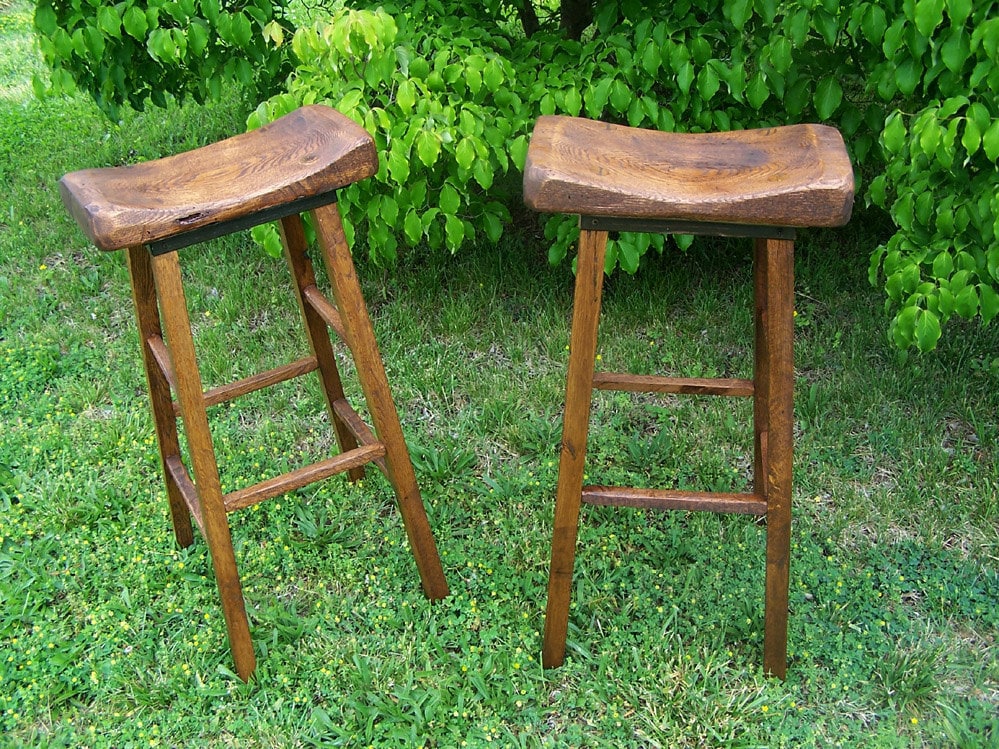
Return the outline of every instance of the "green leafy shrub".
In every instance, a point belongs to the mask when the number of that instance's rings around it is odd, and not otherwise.
[[[124,103],[140,110],[148,100],[162,107],[168,94],[181,98],[189,95],[199,102],[220,96],[226,82],[236,82],[252,96],[268,96],[291,69],[288,54],[270,42],[282,38],[288,0],[126,0],[116,3],[103,3],[96,0],[38,0],[34,21],[43,58],[51,70],[50,81],[34,78],[36,93],[65,93],[77,87],[90,93],[103,111],[114,120]]]
[[[390,262],[404,243],[458,251],[469,242],[498,239],[521,204],[519,177],[532,124],[542,113],[578,115],[663,130],[707,131],[822,120],[840,128],[869,202],[889,211],[899,230],[885,245],[872,250],[870,279],[885,286],[893,341],[902,348],[933,349],[948,318],[955,314],[989,323],[999,311],[999,247],[996,243],[999,131],[997,106],[999,27],[994,0],[596,0],[592,4],[562,1],[559,15],[531,2],[424,0],[382,8],[357,0],[318,23],[295,30],[286,20],[284,0],[259,0],[215,14],[204,9],[212,0],[163,3],[157,15],[173,46],[149,29],[132,28],[80,0],[57,9],[52,0],[40,0],[36,21],[56,89],[74,80],[92,92],[107,110],[124,102],[161,101],[163,92],[213,96],[227,77],[265,89],[280,79],[293,56],[295,66],[282,91],[263,102],[249,119],[252,128],[306,102],[327,102],[365,126],[375,137],[383,162],[376,178],[343,191],[349,233],[362,230],[375,260]],[[607,268],[636,272],[646,251],[665,248],[664,237],[623,234],[608,247]],[[544,218],[553,263],[570,255],[578,231],[573,217]],[[273,252],[278,246],[274,229],[258,229],[255,235]],[[113,12],[139,18],[127,0]],[[238,36],[222,16],[241,15]],[[114,53],[107,63],[98,52],[102,43]]]
[[[999,88],[999,18],[996,3],[967,0],[922,0],[904,3],[884,36],[884,61],[874,68],[872,84],[881,99],[901,106],[890,113],[880,138],[887,157],[886,169],[871,184],[870,198],[889,211],[899,231],[873,253],[870,271],[872,284],[884,277],[887,308],[897,310],[891,325],[891,338],[903,350],[913,345],[924,351],[936,347],[942,324],[955,314],[968,320],[978,316],[985,325],[999,314],[999,145],[999,108],[995,93]]]
[[[261,104],[248,120],[252,128],[308,103],[326,102],[364,126],[375,136],[381,165],[376,177],[343,190],[339,201],[351,208],[342,212],[349,239],[356,224],[362,224],[375,260],[393,260],[399,241],[455,251],[481,235],[495,242],[511,219],[508,207],[520,187],[506,178],[524,166],[529,123],[511,92],[514,71],[509,61],[480,42],[484,35],[470,19],[448,18],[445,28],[422,24],[405,15],[393,16],[384,11],[342,10],[326,21],[297,30],[291,44],[298,62],[284,92]],[[280,247],[272,227],[254,233],[274,253]]]

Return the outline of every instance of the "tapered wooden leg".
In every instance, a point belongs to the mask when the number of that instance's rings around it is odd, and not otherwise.
[[[143,360],[155,429],[161,460],[161,468],[166,486],[175,538],[181,549],[193,544],[193,531],[190,513],[166,466],[168,458],[180,456],[176,416],[173,410],[170,386],[154,359],[148,343],[151,338],[162,339],[158,302],[148,251],[143,245],[128,248],[127,256],[141,352]]]
[[[325,322],[307,302],[305,298],[306,289],[317,286],[312,264],[306,254],[307,245],[301,217],[295,214],[281,220],[280,224],[286,259],[293,277],[295,290],[309,343],[318,364],[318,371],[328,409],[340,451],[344,452],[357,447],[357,440],[335,411],[333,404],[345,397],[341,379]],[[364,467],[351,468],[347,475],[352,482],[364,477]]]
[[[757,453],[756,462],[765,482],[763,488],[767,501],[767,534],[765,600],[764,666],[766,673],[784,679],[786,671],[793,442],[793,399],[794,377],[793,353],[794,299],[794,243],[786,240],[756,240],[755,256],[756,322],[756,376],[757,394],[756,413]]]
[[[583,230],[580,236],[569,358],[558,483],[556,497],[551,560],[542,659],[544,667],[557,667],[564,661],[575,550],[577,539],[588,430],[607,237],[607,232]]]
[[[245,681],[253,674],[256,663],[222,495],[218,470],[208,424],[199,369],[197,363],[177,254],[172,252],[152,258],[152,268],[157,292],[161,302],[162,315],[176,380],[177,395],[184,424],[206,537],[220,594],[230,645],[238,675]]]
[[[313,210],[312,214],[329,273],[335,303],[341,314],[345,341],[351,351],[376,434],[385,447],[386,472],[396,495],[403,521],[419,572],[425,594],[431,599],[445,598],[449,592],[435,543],[416,481],[415,474],[389,387],[382,361],[346,240],[336,203]]]

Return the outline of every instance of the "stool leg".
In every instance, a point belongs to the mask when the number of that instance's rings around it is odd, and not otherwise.
[[[607,232],[583,230],[580,235],[569,358],[558,483],[556,497],[547,607],[545,622],[542,659],[544,667],[558,667],[564,660],[572,580],[583,480],[589,420],[607,237]]]
[[[127,257],[138,330],[140,348],[143,360],[158,446],[161,459],[161,468],[166,486],[175,538],[181,549],[193,544],[193,532],[190,513],[179,489],[172,479],[167,467],[167,460],[172,457],[180,457],[180,451],[176,417],[173,410],[170,386],[153,357],[148,343],[151,338],[162,339],[158,302],[152,271],[149,251],[143,246],[135,246],[128,249]]]
[[[176,381],[177,395],[184,424],[201,510],[205,536],[211,555],[227,628],[230,645],[238,675],[246,682],[255,670],[255,658],[223,500],[215,455],[208,424],[201,380],[196,358],[177,254],[172,252],[152,258],[152,269],[161,306]]]
[[[318,364],[318,372],[327,406],[340,451],[344,452],[357,448],[357,440],[334,410],[334,403],[345,398],[341,379],[325,322],[307,302],[304,295],[306,288],[316,285],[313,266],[306,253],[307,246],[301,217],[296,213],[281,220],[280,225],[286,260],[293,276],[295,290],[309,343]],[[348,477],[352,482],[364,478],[364,466],[348,470]]]
[[[405,528],[426,596],[431,599],[445,598],[449,592],[435,543],[416,481],[415,474],[389,387],[383,364],[343,230],[337,205],[331,204],[314,210],[312,214],[330,278],[335,303],[341,314],[345,341],[353,356],[359,379],[371,416],[375,433],[386,448],[385,462],[387,475],[396,495]]]
[[[794,377],[793,351],[794,271],[794,243],[786,240],[758,239],[755,243],[754,279],[756,319],[756,400],[754,405],[756,490],[763,493],[767,501],[767,532],[764,651],[764,669],[768,674],[784,679],[786,672],[793,440],[793,399]]]

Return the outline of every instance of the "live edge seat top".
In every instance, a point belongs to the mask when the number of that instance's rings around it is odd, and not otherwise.
[[[131,246],[156,243],[180,236],[226,233],[212,227],[259,223],[246,220],[259,215],[277,218],[297,207],[311,207],[308,200],[327,196],[330,203],[336,190],[375,174],[379,165],[373,140],[361,126],[327,106],[305,106],[260,128],[192,151],[129,166],[81,170],[67,175],[59,182],[63,201],[89,237],[101,250],[116,250]]]
[[[827,227],[844,225],[850,218],[855,180],[841,135],[832,127],[808,124],[762,129],[696,134],[653,131],[564,116],[539,117],[531,138],[525,170],[524,187],[526,204],[537,211],[605,217],[742,224],[782,227]]]

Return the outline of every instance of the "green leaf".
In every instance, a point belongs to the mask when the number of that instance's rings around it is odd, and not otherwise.
[[[657,44],[650,39],[646,44],[642,56],[642,67],[651,77],[657,74],[662,62],[660,51]]]
[[[946,67],[952,72],[956,73],[960,72],[971,53],[969,37],[962,26],[954,29],[940,48],[940,56]]]
[[[628,109],[633,97],[631,92],[626,84],[620,80],[615,80],[610,95],[610,101],[615,110],[620,113],[625,113]]]
[[[459,248],[465,236],[464,224],[460,219],[452,215],[445,216],[445,229],[448,248],[453,252]]]
[[[964,131],[961,142],[969,156],[978,151],[982,141],[982,134],[976,122],[972,119],[968,118],[965,122]]]
[[[995,119],[982,137],[982,144],[987,157],[995,163],[999,158],[999,119]]]
[[[428,167],[433,166],[439,156],[441,148],[441,143],[439,138],[436,133],[426,130],[421,130],[416,140],[417,154],[423,164]]]
[[[502,66],[498,59],[491,59],[483,71],[483,80],[488,90],[494,93],[500,88],[505,78]]]
[[[742,31],[748,20],[752,16],[753,6],[752,0],[733,0],[733,1],[725,3],[724,8],[727,16],[733,25],[737,30]]]
[[[389,152],[388,159],[388,170],[391,177],[394,182],[400,185],[404,185],[408,180],[411,170],[409,160],[408,150],[397,141],[393,145]]]
[[[698,76],[698,92],[704,102],[708,102],[716,94],[720,87],[720,81],[717,73],[713,67],[709,65],[702,69]]]
[[[949,278],[954,269],[953,259],[948,251],[943,251],[937,255],[933,262],[933,274],[936,278],[941,279]]]
[[[759,109],[766,101],[770,97],[770,92],[763,74],[761,71],[757,71],[751,78],[747,86],[746,95],[748,103],[755,109]]]
[[[780,73],[786,73],[790,68],[792,61],[792,50],[791,43],[787,38],[782,36],[772,41],[770,45],[770,59],[776,71]]]
[[[122,19],[124,28],[127,33],[134,38],[139,40],[143,40],[148,29],[148,24],[145,12],[137,6],[130,6],[126,11]]]
[[[868,191],[871,201],[876,205],[883,208],[887,205],[886,178],[884,174],[880,174],[872,180]]]
[[[972,319],[978,312],[979,303],[977,289],[975,285],[969,284],[962,289],[955,297],[955,311],[962,317],[966,319]]]
[[[493,168],[489,160],[483,158],[476,161],[473,167],[473,175],[475,179],[484,190],[488,190],[492,185],[494,177]]]
[[[478,94],[482,87],[482,73],[477,69],[465,67],[465,81],[469,89],[473,96]]]
[[[450,215],[457,214],[461,204],[460,196],[455,188],[449,184],[445,184],[440,193],[439,202],[439,206],[442,212]]]
[[[122,20],[116,6],[112,5],[102,5],[98,8],[97,15],[98,27],[106,34],[112,37],[117,38],[121,36],[121,30]]]
[[[894,341],[897,346],[902,349],[907,349],[912,345],[914,337],[916,324],[916,319],[919,312],[919,308],[914,306],[908,306],[901,309],[893,321],[891,332]]]
[[[610,95],[610,91],[614,81],[612,78],[603,78],[595,84],[591,83],[587,90],[586,99],[586,108],[588,116],[592,118],[599,118],[603,112]]]
[[[572,116],[579,116],[582,109],[582,96],[577,88],[573,87],[565,92],[565,96],[564,105],[566,113]]]
[[[251,23],[248,17],[240,12],[232,15],[231,33],[233,42],[240,47],[246,47],[249,43],[252,37],[252,28]]]
[[[900,92],[907,96],[912,94],[916,89],[923,74],[923,70],[918,61],[911,58],[907,58],[895,68],[895,80]]]
[[[828,120],[839,107],[843,97],[843,91],[841,86],[836,78],[830,75],[822,79],[817,86],[814,100],[817,113],[821,119]]]
[[[985,283],[979,283],[980,313],[983,325],[986,325],[999,314],[999,295],[993,287]]]
[[[999,246],[994,246],[988,252],[986,258],[987,268],[992,279],[999,281]]]
[[[618,243],[618,250],[619,248],[618,261],[622,269],[629,274],[633,274],[637,271],[640,261],[640,249],[632,235],[620,235]]]
[[[411,208],[407,214],[404,223],[404,231],[409,243],[413,246],[417,245],[423,235],[423,225],[419,215],[415,209]]]
[[[677,73],[677,85],[684,94],[688,94],[695,75],[695,71],[693,66],[688,60]]]
[[[396,101],[403,113],[407,114],[411,112],[416,102],[417,96],[416,87],[412,80],[405,80],[399,86],[396,93]]]
[[[279,258],[283,253],[283,246],[280,236],[276,227],[272,222],[255,226],[251,230],[251,235],[254,241],[262,247],[268,255],[275,258]]]
[[[946,0],[947,10],[953,26],[960,26],[964,24],[967,19],[971,14],[973,7],[973,0]]]
[[[51,5],[45,4],[38,4],[35,11],[34,22],[35,28],[45,36],[52,36],[58,27],[58,19],[56,14]]]
[[[514,163],[520,170],[524,170],[529,143],[527,137],[522,135],[512,141],[509,146],[510,155]]]
[[[938,316],[929,310],[920,310],[915,325],[915,341],[920,352],[926,352],[934,349],[941,335],[941,328]]]
[[[381,203],[381,215],[387,225],[391,227],[395,226],[399,213],[399,207],[397,202],[392,196],[386,196]]]
[[[475,160],[475,149],[470,139],[466,137],[461,139],[456,147],[455,156],[456,160],[461,168],[465,169],[469,169]]]
[[[925,37],[930,37],[934,29],[942,22],[943,18],[944,0],[917,0],[915,5],[914,16],[915,24],[918,31]]]
[[[885,127],[882,133],[881,140],[883,146],[889,153],[896,154],[901,153],[905,143],[906,137],[906,129],[901,112],[897,110],[888,115]]]
[[[820,34],[828,47],[834,47],[838,30],[838,24],[836,16],[823,9],[814,12],[812,23],[814,27]]]
[[[876,44],[883,40],[885,32],[887,28],[887,21],[884,9],[875,3],[868,4],[868,6],[860,26],[869,41]]]
[[[500,218],[489,212],[483,214],[483,221],[486,235],[492,243],[498,242],[502,235],[503,231],[503,223]]]
[[[942,133],[942,129],[936,120],[931,118],[925,121],[919,135],[918,141],[923,153],[929,156],[933,155],[941,139]]]
[[[220,4],[219,0],[201,0],[201,6],[204,17],[207,20],[214,26],[218,23],[220,11]]]

